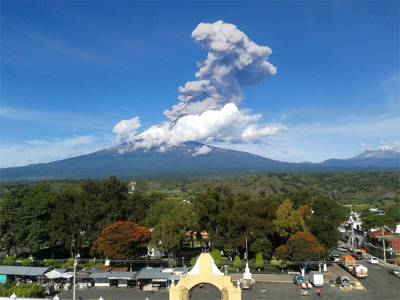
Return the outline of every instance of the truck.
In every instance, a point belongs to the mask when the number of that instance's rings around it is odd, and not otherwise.
[[[316,287],[322,287],[324,284],[324,278],[322,273],[318,272],[315,272],[313,271],[309,273],[309,279],[310,283],[311,283]]]
[[[368,268],[365,266],[361,264],[356,264],[352,269],[352,273],[355,277],[360,279],[362,278],[366,278],[368,275]]]
[[[342,263],[345,268],[350,272],[351,272],[353,268],[356,264],[356,260],[353,256],[347,255],[343,256],[342,257]]]
[[[363,258],[364,253],[363,251],[359,249],[355,249],[353,252],[353,257],[357,259],[358,260],[362,260]]]

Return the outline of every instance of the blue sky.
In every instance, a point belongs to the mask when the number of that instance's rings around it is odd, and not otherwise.
[[[256,85],[242,89],[245,97],[240,106],[262,115],[265,123],[278,123],[287,127],[287,132],[266,138],[263,143],[213,143],[220,146],[244,150],[285,161],[320,161],[331,157],[347,158],[369,148],[377,148],[381,145],[400,143],[399,1],[273,2],[103,2],[1,1],[1,48],[0,167],[24,165],[29,163],[44,162],[89,152],[114,145],[117,141],[112,132],[113,126],[121,120],[139,116],[142,130],[165,120],[163,112],[178,102],[178,88],[194,78],[197,69],[196,62],[203,60],[208,53],[192,41],[191,33],[200,22],[214,22],[218,20],[234,24],[257,44],[269,46],[273,51],[268,60],[277,67],[277,74]]]

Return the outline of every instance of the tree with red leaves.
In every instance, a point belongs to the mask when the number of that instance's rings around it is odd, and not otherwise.
[[[145,247],[150,238],[151,234],[150,230],[144,227],[128,221],[117,221],[103,228],[101,235],[95,240],[92,246],[91,252],[98,254],[104,257],[116,259],[127,259],[132,258],[140,247]]]
[[[290,237],[287,244],[288,254],[292,261],[298,262],[303,261],[314,260],[318,260],[322,258],[324,254],[325,250],[323,246],[313,234],[307,232],[303,232],[299,231]]]

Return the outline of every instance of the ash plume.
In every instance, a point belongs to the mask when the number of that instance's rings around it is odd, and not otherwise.
[[[239,106],[243,99],[242,87],[257,84],[265,78],[276,74],[276,68],[267,60],[272,51],[269,47],[258,45],[252,41],[234,25],[218,21],[214,23],[200,23],[192,33],[193,40],[207,51],[207,57],[201,62],[197,64],[199,68],[195,75],[195,80],[187,82],[179,88],[179,102],[170,109],[164,112],[167,121],[150,127],[139,134],[135,134],[140,120],[135,116],[135,123],[130,120],[123,120],[117,124],[114,130],[118,138],[128,140],[137,149],[174,146],[189,141],[221,141],[235,143],[245,142],[245,143],[262,141],[266,136],[273,135],[286,131],[286,127],[278,124],[261,126],[256,123],[261,119],[261,115],[257,114],[252,115],[247,110],[240,110]]]

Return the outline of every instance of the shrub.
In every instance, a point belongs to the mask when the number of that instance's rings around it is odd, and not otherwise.
[[[44,259],[43,261],[43,265],[46,267],[51,268],[55,268],[57,265],[56,261],[55,261],[52,259]]]
[[[218,268],[220,268],[222,263],[222,260],[221,251],[217,249],[215,249],[211,251],[210,255],[213,257],[214,261]]]
[[[24,260],[20,260],[22,261],[20,262],[22,266],[28,266],[32,265],[32,261],[29,259],[22,259]]]
[[[263,256],[261,252],[260,252],[256,254],[256,259],[255,261],[256,267],[259,271],[264,268],[264,260]]]
[[[237,271],[241,269],[242,265],[242,263],[240,258],[237,254],[234,258],[233,266],[235,267]]]
[[[14,256],[6,256],[3,260],[3,264],[6,265],[14,265],[16,262],[16,257]]]
[[[44,297],[45,293],[45,288],[39,285],[35,284],[14,285],[16,284],[8,281],[7,283],[0,287],[0,296],[8,297],[12,294],[14,293],[19,297]]]
[[[74,259],[73,258],[69,258],[66,262],[61,265],[63,269],[64,268],[69,270],[73,269],[74,261]]]

